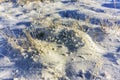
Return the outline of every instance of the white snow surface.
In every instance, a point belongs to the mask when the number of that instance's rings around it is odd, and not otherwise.
[[[78,2],[74,2],[63,0],[52,3],[31,2],[27,4],[22,6],[11,2],[0,2],[0,80],[120,80],[120,37],[120,9],[110,8],[101,5],[108,3],[112,3],[111,0],[78,0]],[[53,42],[40,39],[35,39],[28,35],[20,37],[18,35],[22,35],[21,30],[25,30],[31,28],[29,27],[33,27],[43,29],[47,35],[53,36],[54,35],[63,36],[62,31],[66,30],[69,32],[70,30],[75,32],[76,34],[67,40],[65,38],[65,41],[60,38],[63,43],[59,44],[53,41]],[[55,27],[55,31],[52,33],[50,32],[48,27],[51,25],[53,20],[56,24]],[[22,40],[31,42],[31,45],[26,45],[28,43],[26,42],[22,44],[26,47],[21,47],[20,45],[16,44],[16,42],[20,44]],[[87,26],[88,30],[87,31],[79,30],[79,26],[83,26],[83,25]],[[82,39],[83,45],[75,36]],[[104,27],[104,31],[102,31],[101,24],[102,23]],[[64,43],[70,40],[71,43]],[[78,40],[77,44],[73,41]],[[87,23],[87,18],[90,20]],[[118,22],[118,25],[113,23]],[[67,36],[71,35],[70,32]],[[62,23],[64,25],[58,25]],[[70,44],[72,44],[72,48],[71,48]],[[80,45],[84,46],[76,47]],[[102,22],[100,24],[100,19]],[[74,48],[76,50],[71,50]],[[27,49],[26,46],[29,46]],[[58,34],[61,33],[61,35]]]

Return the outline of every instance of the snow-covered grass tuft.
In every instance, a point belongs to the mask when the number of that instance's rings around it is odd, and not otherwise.
[[[1,8],[0,12],[1,16],[0,17],[0,50],[0,79],[4,79],[9,78],[21,80],[35,80],[33,79],[40,80],[92,80],[96,79],[109,80],[115,77],[119,80],[119,76],[115,74],[119,74],[119,66],[120,62],[119,58],[120,46],[118,43],[120,42],[119,14],[117,17],[111,15],[119,10],[114,10],[103,7],[101,3],[97,2],[97,0],[83,0],[85,1],[77,0],[62,0],[62,2],[54,2],[55,0],[49,0],[55,3],[47,3],[42,0],[19,0],[17,5],[13,3],[9,2],[4,2],[0,4],[0,8]]]

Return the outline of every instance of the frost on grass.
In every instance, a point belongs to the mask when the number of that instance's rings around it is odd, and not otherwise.
[[[65,25],[62,22],[58,21],[60,22],[59,24],[53,23],[52,24],[48,22],[48,27],[45,27],[40,25],[36,29],[34,25],[31,27],[27,29],[18,30],[20,29],[9,30],[9,27],[6,34],[6,38],[8,38],[8,43],[12,45],[10,46],[20,51],[21,59],[17,61],[16,62],[16,67],[20,67],[20,69],[26,70],[32,72],[31,68],[32,69],[35,70],[40,68],[39,72],[41,73],[40,78],[43,79],[57,80],[59,79],[74,79],[73,77],[77,75],[82,77],[79,78],[86,79],[91,79],[94,75],[96,78],[99,74],[99,70],[102,66],[102,61],[99,61],[103,58],[98,54],[103,52],[101,51],[104,51],[102,47],[101,47],[93,41],[91,37],[81,28],[73,23],[71,24],[74,24],[70,27],[69,27]],[[87,66],[84,61],[93,61],[93,63],[87,63],[90,65],[84,69],[85,72],[84,73],[78,72],[74,73],[70,72],[77,66],[73,66],[73,67],[69,72],[69,67],[75,64],[76,65],[77,61],[76,56],[74,59],[72,55],[80,56],[78,60],[80,60],[79,64],[81,64],[81,60],[84,60],[80,69],[78,68],[76,69],[81,70],[83,70],[83,68],[84,67]],[[88,69],[91,66],[93,66],[93,70],[92,68],[90,73]],[[88,78],[88,74],[90,75]],[[67,65],[68,63],[69,65],[69,66]],[[93,64],[94,62],[94,66]]]
[[[76,4],[74,0],[71,1],[76,5],[70,4],[72,5],[67,5],[71,3],[70,1],[66,2],[63,1],[63,2],[59,4],[53,3],[48,4],[39,2],[41,5],[35,5],[37,4],[37,2],[35,3],[30,0],[20,0],[24,2],[19,4],[23,5],[25,4],[25,6],[20,6],[20,10],[22,7],[24,15],[23,17],[22,14],[14,14],[10,16],[17,15],[17,19],[20,19],[25,18],[25,20],[21,21],[17,21],[16,25],[11,25],[17,27],[23,25],[27,28],[23,29],[12,29],[13,27],[8,28],[2,33],[6,38],[9,49],[8,51],[11,50],[10,55],[11,55],[10,59],[12,58],[15,63],[15,68],[17,68],[16,73],[17,71],[17,77],[21,80],[25,79],[32,80],[36,79],[37,80],[84,80],[103,79],[100,77],[108,76],[109,78],[109,73],[101,73],[104,61],[102,57],[103,57],[102,55],[105,51],[103,47],[98,44],[103,41],[104,41],[106,34],[111,34],[111,35],[115,34],[119,35],[119,28],[112,28],[106,27],[103,23],[103,25],[99,25],[100,21],[100,16],[99,18],[97,13],[98,11],[101,15],[106,12],[101,9],[97,8],[88,6],[89,7],[85,6],[80,7],[80,9],[76,9],[76,8],[81,5]],[[63,9],[66,5],[73,8],[74,9]],[[96,13],[97,15],[93,16],[89,14],[86,15],[86,13],[90,13],[90,9],[92,14]],[[118,65],[120,62],[118,58],[115,58],[118,60],[115,60]],[[29,16],[30,18],[31,16],[30,21],[26,22],[26,18],[27,20]],[[119,47],[116,51],[117,53],[120,52]],[[32,4],[37,6],[33,9]],[[110,57],[109,55],[104,55],[104,57]],[[86,3],[85,5],[89,3],[86,1],[82,1]],[[89,18],[87,22],[87,20],[88,16],[92,16],[90,17]],[[44,6],[44,11],[43,8],[43,4]],[[96,1],[92,1],[93,3]],[[50,12],[48,8],[50,8]],[[20,17],[22,18],[18,18],[18,16]],[[98,27],[102,26],[102,28]],[[35,13],[36,15],[32,14]],[[88,12],[85,11],[88,10]],[[32,17],[35,16],[34,18]]]
[[[31,34],[34,38],[35,36],[35,39],[44,40],[48,42],[54,42],[58,44],[62,44],[68,48],[68,50],[73,52],[74,51],[75,51],[80,47],[84,46],[84,44],[79,37],[77,37],[75,32],[72,30],[70,30],[64,29],[56,33],[55,33],[54,29],[50,28],[46,29],[40,29],[36,30],[33,32],[31,32]]]
[[[89,35],[74,25],[70,27],[65,26],[61,25],[56,26],[56,24],[53,26],[44,27],[39,26],[39,28],[33,28],[20,30],[14,29],[16,30],[6,30],[11,32],[8,33],[10,34],[6,34],[6,38],[8,39],[8,43],[11,44],[11,47],[20,51],[19,55],[21,55],[21,59],[17,61],[16,62],[16,67],[20,67],[24,69],[22,70],[28,70],[27,72],[31,69],[35,70],[32,68],[36,67],[36,69],[40,68],[41,79],[45,79],[56,80],[64,78],[70,78],[69,74],[68,73],[67,66],[69,66],[65,64],[71,63],[69,64],[72,65],[77,62],[76,61],[72,63],[71,61],[69,63],[68,59],[74,61],[71,55],[77,55],[81,57],[86,60],[90,60],[94,62],[94,63],[98,63],[97,60],[101,59],[99,53],[100,51],[101,53],[102,48],[98,47],[99,46],[95,43],[94,42]],[[83,75],[90,74],[88,73],[84,73]],[[82,75],[77,73],[76,73],[76,75]],[[90,62],[89,67],[92,65]],[[93,75],[92,71],[90,75]],[[86,66],[86,63],[85,65],[82,66]],[[101,60],[100,63],[102,63]],[[100,67],[96,68],[99,69],[99,68]],[[84,70],[87,71],[87,69]],[[85,76],[84,76],[85,78],[87,77]],[[70,54],[73,53],[75,54]],[[31,61],[30,63],[28,62]],[[61,30],[60,28],[61,26]],[[57,29],[57,33],[56,31]],[[100,64],[99,66],[101,66]],[[66,74],[67,72],[67,76]],[[95,59],[92,59],[93,58]],[[23,65],[25,66],[22,66]],[[32,66],[33,65],[35,66]]]
[[[66,70],[66,65],[68,62],[66,61],[70,59],[70,54],[67,54],[71,52],[76,53],[73,55],[78,55],[82,57],[86,60],[90,60],[94,62],[95,64],[95,72],[93,69],[92,71],[90,75],[91,75],[89,79],[90,79],[94,76],[99,76],[97,75],[93,75],[100,72],[96,70],[99,70],[101,66],[102,68],[102,61],[100,61],[101,57],[99,54],[102,50],[104,52],[103,48],[101,47],[98,48],[99,45],[98,45],[95,43],[94,42],[88,34],[83,31],[79,29],[74,25],[71,27],[66,27],[61,25],[55,24],[54,27],[49,26],[45,28],[35,29],[34,28],[32,32],[26,31],[26,35],[28,39],[28,40],[35,49],[37,50],[41,57],[41,61],[45,66],[49,67],[50,65],[50,71],[49,68],[48,68],[44,70],[43,68],[43,72],[42,76],[46,79],[51,79],[51,80],[54,78],[52,77],[57,77],[55,78],[54,79],[56,80],[61,77],[65,76]],[[74,65],[71,62],[69,63],[72,65]],[[45,78],[45,74],[49,74],[46,76]],[[57,30],[58,30],[58,32],[54,31]],[[51,73],[48,73],[49,70]],[[62,27],[61,28],[61,29],[58,28]],[[87,69],[84,70],[87,71]],[[53,73],[52,75],[50,74]],[[88,74],[90,73],[85,73]],[[69,77],[71,76],[66,76]],[[84,66],[86,66],[85,64]]]

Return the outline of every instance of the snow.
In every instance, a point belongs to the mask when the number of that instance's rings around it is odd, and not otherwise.
[[[115,9],[111,0],[79,0],[76,2],[68,0],[69,1],[65,0],[53,2],[40,2],[36,1],[27,3],[23,5],[13,2],[8,2],[0,1],[0,80],[100,80],[120,80],[120,35],[120,12],[119,5]],[[106,6],[109,4],[111,6]],[[20,4],[23,1],[21,0]]]

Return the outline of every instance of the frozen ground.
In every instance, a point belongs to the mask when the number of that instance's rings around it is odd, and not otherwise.
[[[31,2],[24,5],[21,5],[14,2],[2,2],[1,0],[0,7],[0,80],[120,80],[120,75],[119,77],[120,71],[120,6],[118,5],[114,6],[113,2],[110,0],[78,0],[78,2],[63,0],[52,3],[47,2],[43,3],[39,2]],[[115,3],[119,5],[119,1]]]

